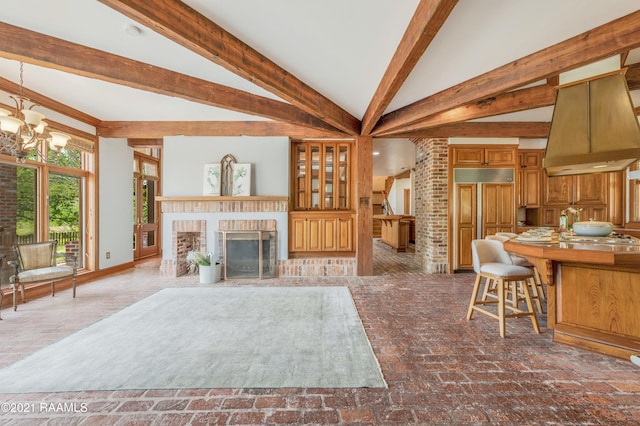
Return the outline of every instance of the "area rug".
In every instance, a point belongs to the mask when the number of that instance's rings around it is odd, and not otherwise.
[[[332,388],[387,387],[347,287],[224,287],[220,288],[171,288],[162,290],[1,370],[0,375],[0,393],[50,392],[67,391],[140,389],[216,388]]]

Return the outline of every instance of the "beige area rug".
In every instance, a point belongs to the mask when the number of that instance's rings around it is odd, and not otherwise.
[[[317,388],[387,387],[347,287],[224,287],[220,288],[172,288],[162,290],[1,370],[0,375],[0,393],[50,392],[65,391],[139,389],[215,388]]]

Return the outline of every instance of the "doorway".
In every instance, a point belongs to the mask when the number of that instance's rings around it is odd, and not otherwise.
[[[158,179],[159,181],[158,173],[159,163],[154,159],[145,158],[135,152],[134,157],[133,198],[133,212],[134,216],[133,237],[133,258],[135,260],[159,254],[159,236],[158,232],[159,228],[156,204],[156,198],[159,188]]]

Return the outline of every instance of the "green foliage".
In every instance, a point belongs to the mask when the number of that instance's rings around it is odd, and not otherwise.
[[[191,264],[195,264],[205,266],[210,266],[211,264],[209,257],[205,254],[201,252],[197,251],[190,251],[187,255],[186,259],[187,263]]]

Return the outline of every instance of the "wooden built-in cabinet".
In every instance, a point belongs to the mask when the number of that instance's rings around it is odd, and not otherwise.
[[[301,213],[291,212],[290,217],[289,251],[293,253],[298,252],[353,252],[353,233],[354,215],[347,213],[329,215],[321,213]]]
[[[292,140],[292,186],[289,234],[289,251],[293,253],[316,252],[354,252],[354,213],[352,209],[351,153],[352,143],[345,141],[315,140]]]
[[[453,167],[515,167],[517,158],[517,145],[502,145],[487,147],[480,147],[477,145],[456,145],[452,147],[453,163]]]

